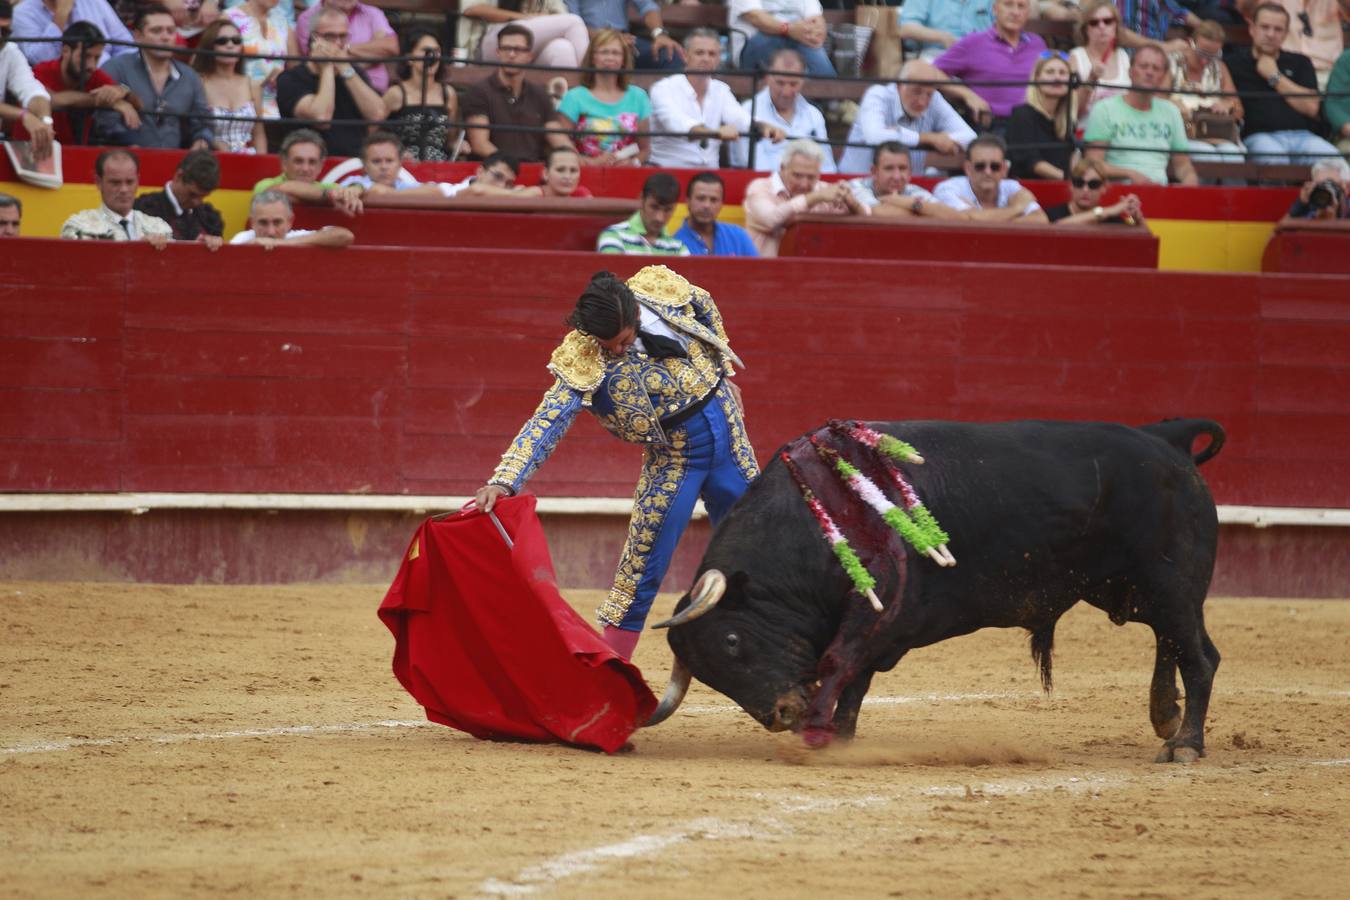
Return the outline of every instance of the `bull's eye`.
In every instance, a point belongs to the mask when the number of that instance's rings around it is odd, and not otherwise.
[[[734,632],[728,632],[725,638],[726,647],[729,654],[734,655],[738,654],[740,646],[740,640],[738,634]]]

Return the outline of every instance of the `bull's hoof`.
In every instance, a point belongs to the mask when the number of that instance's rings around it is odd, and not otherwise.
[[[1173,746],[1169,744],[1165,744],[1154,759],[1155,763],[1176,763],[1187,764],[1195,762],[1204,755],[1203,751],[1189,746]]]
[[[1177,713],[1171,718],[1164,721],[1152,723],[1156,734],[1160,738],[1167,740],[1173,737],[1179,732],[1182,722],[1182,717],[1178,708]]]
[[[803,742],[808,748],[815,749],[822,749],[828,746],[834,738],[834,734],[830,731],[826,729],[814,728],[808,728],[803,730],[802,735]]]

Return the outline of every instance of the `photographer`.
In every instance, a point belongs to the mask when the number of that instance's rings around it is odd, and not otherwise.
[[[1312,167],[1310,180],[1304,184],[1298,197],[1289,209],[1287,217],[1297,219],[1333,220],[1350,218],[1350,200],[1346,200],[1350,187],[1350,165],[1342,158],[1327,158]]]

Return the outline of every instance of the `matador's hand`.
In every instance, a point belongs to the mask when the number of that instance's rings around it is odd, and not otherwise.
[[[482,487],[476,492],[474,500],[476,507],[484,513],[491,512],[498,499],[504,496],[511,496],[511,492],[503,486],[495,484],[490,484]]]

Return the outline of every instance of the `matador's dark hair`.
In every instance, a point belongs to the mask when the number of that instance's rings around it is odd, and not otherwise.
[[[639,323],[638,303],[632,292],[620,278],[610,271],[602,271],[595,274],[578,299],[575,307],[566,320],[566,324],[602,340],[607,340],[614,337],[627,327],[637,327]]]

